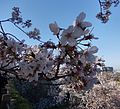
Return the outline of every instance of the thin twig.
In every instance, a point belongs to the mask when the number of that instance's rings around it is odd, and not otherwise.
[[[30,36],[26,33],[28,32],[26,32],[17,25],[14,23],[13,23],[15,27],[16,27],[28,36]]]
[[[10,33],[6,33],[6,34],[11,36],[18,40],[21,44],[23,42],[14,35]]]
[[[0,23],[0,27],[2,31],[2,34],[5,35],[6,35],[1,22]]]
[[[97,1],[99,1],[100,11],[102,14],[102,2],[99,0]]]
[[[1,20],[0,23],[3,22],[11,21],[8,19],[5,20]]]

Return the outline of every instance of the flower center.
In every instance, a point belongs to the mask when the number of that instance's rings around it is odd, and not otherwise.
[[[83,27],[81,23],[77,23],[77,25],[75,26],[80,27],[83,31],[87,28],[85,27]]]
[[[68,39],[72,37],[72,33],[68,33],[64,36],[68,38],[66,39]]]

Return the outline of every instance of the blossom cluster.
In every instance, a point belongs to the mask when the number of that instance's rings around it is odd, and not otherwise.
[[[86,93],[86,99],[87,103],[86,107],[89,109],[94,109],[92,108],[98,109],[102,108],[109,109],[119,109],[120,107],[120,84],[119,86],[118,81],[115,80],[117,75],[118,74],[113,74],[109,72],[110,73],[104,72],[106,73],[100,74],[98,75],[101,83],[102,83],[104,84],[94,85],[93,89]]]
[[[84,91],[79,91],[77,94],[77,95],[72,94],[69,99],[69,103],[67,107],[69,108],[78,109],[119,109],[120,107],[120,74],[114,73],[116,74],[114,74],[110,72],[104,72],[97,74],[98,79],[99,77],[99,82],[101,83],[95,84],[94,85],[90,90],[86,91],[82,90]]]
[[[26,27],[30,27],[31,25],[31,21],[29,20],[25,22],[23,22],[22,17],[20,14],[19,8],[15,7],[14,6],[12,14],[12,18],[10,18],[6,20],[0,21],[0,28],[1,26],[0,35],[0,44],[1,48],[0,53],[0,71],[3,73],[7,73],[9,77],[10,76],[15,76],[18,78],[27,80],[31,82],[37,83],[38,81],[45,80],[50,81],[54,84],[59,84],[59,89],[61,89],[58,99],[62,100],[64,94],[69,92],[70,94],[74,94],[78,97],[77,93],[82,90],[87,90],[93,87],[93,84],[97,83],[98,81],[96,74],[98,65],[99,67],[104,66],[103,62],[99,57],[95,55],[98,51],[97,47],[91,45],[91,40],[95,39],[99,39],[98,38],[91,34],[90,26],[91,28],[92,26],[91,22],[85,21],[86,15],[84,12],[81,12],[76,18],[74,22],[75,23],[71,25],[66,28],[61,28],[56,22],[48,24],[51,31],[56,37],[58,39],[58,43],[54,43],[53,41],[48,41],[44,42],[40,40],[40,35],[39,37],[40,32],[39,30],[35,28],[34,31],[26,32],[23,29]],[[4,22],[10,22],[14,24],[16,28],[17,28],[28,36],[41,42],[39,45],[30,46],[26,44],[24,40],[20,40],[14,35],[10,33],[8,33],[4,31],[2,23],[6,23]],[[20,28],[19,24],[23,26]],[[58,54],[55,53],[57,50]]]
[[[9,21],[13,23],[14,25],[28,36],[31,38],[39,40],[40,39],[40,35],[39,37],[40,33],[39,29],[35,28],[34,29],[34,30],[29,32],[25,32],[22,28],[25,28],[25,27],[30,28],[32,25],[31,20],[29,20],[23,21],[23,20],[19,7],[13,7],[12,11],[13,9],[13,11],[10,18],[4,21]],[[22,26],[20,27],[22,27],[21,29],[18,25],[18,24]]]
[[[57,75],[64,75],[64,78],[60,78],[55,81],[52,82],[54,83],[61,84],[59,88],[62,90],[59,94],[57,101],[61,102],[64,98],[64,97],[68,92],[73,95],[78,96],[78,94],[77,93],[82,90],[87,90],[93,87],[93,83],[94,84],[98,82],[97,76],[96,78],[97,66],[103,66],[103,60],[94,55],[98,52],[98,48],[95,46],[91,46],[90,41],[93,39],[98,39],[98,38],[91,34],[89,29],[92,25],[90,22],[84,21],[86,14],[83,12],[81,12],[76,18],[73,25],[68,26],[68,28],[66,29],[59,27],[57,23],[56,22],[49,24],[50,29],[53,34],[54,35],[58,38],[59,42],[59,44],[57,45],[59,48],[59,54],[58,59],[61,59],[57,61],[57,67],[60,67],[59,72],[59,74],[56,70],[56,77],[60,77]],[[86,47],[84,50],[81,46]]]
[[[100,12],[95,16],[102,21],[104,23],[108,22],[109,18],[111,14],[111,13],[110,9],[113,4],[114,4],[114,7],[117,7],[119,3],[119,0],[99,0],[100,10]]]

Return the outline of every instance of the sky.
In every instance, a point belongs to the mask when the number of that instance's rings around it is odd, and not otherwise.
[[[53,36],[49,29],[49,24],[55,21],[57,22],[60,27],[66,28],[70,25],[74,23],[73,22],[80,12],[85,12],[86,14],[86,21],[87,21],[91,22],[94,28],[93,32],[94,36],[99,37],[99,40],[94,40],[92,41],[92,45],[94,45],[98,47],[100,51],[96,54],[106,60],[105,64],[107,65],[105,66],[111,66],[115,68],[113,69],[120,69],[120,20],[120,4],[118,7],[114,8],[112,6],[111,10],[112,14],[108,23],[104,24],[95,17],[96,15],[99,11],[99,5],[97,0],[33,0],[0,0],[0,20],[6,19],[10,17],[12,8],[15,7],[19,7],[22,15],[25,20],[30,19],[32,20],[32,28],[36,27],[40,29],[41,37],[42,40],[48,40],[50,39],[56,42],[57,42],[57,40],[55,36]],[[9,23],[5,23],[3,24],[5,31],[8,31],[12,33],[21,39],[25,39],[26,43],[34,45],[35,44],[39,44],[38,42],[31,40],[21,32],[15,28],[14,27],[14,26]]]

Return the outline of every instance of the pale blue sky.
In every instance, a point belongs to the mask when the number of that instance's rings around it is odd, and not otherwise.
[[[33,27],[35,27],[39,28],[41,32],[41,36],[43,40],[46,40],[51,39],[55,41],[57,41],[55,37],[53,36],[48,27],[49,23],[56,21],[61,27],[65,27],[65,28],[71,24],[72,24],[75,18],[80,12],[84,11],[87,15],[86,20],[91,22],[93,24],[94,30],[93,32],[95,36],[99,37],[99,40],[93,40],[93,45],[94,45],[98,46],[99,50],[98,54],[96,55],[102,56],[106,61],[106,65],[108,66],[112,66],[115,68],[120,68],[120,21],[120,5],[116,8],[112,8],[112,15],[109,22],[107,24],[103,24],[98,20],[95,18],[96,14],[99,10],[98,4],[97,0],[0,0],[0,20],[8,18],[10,16],[11,8],[15,6],[20,7],[21,13],[22,11],[22,16],[26,19],[31,19],[33,23]],[[8,23],[7,25],[4,25],[4,26],[7,32],[8,31],[14,33],[15,35],[19,35],[21,36],[17,36],[22,39],[24,38],[26,39],[26,43],[34,44],[38,43],[35,41],[29,40],[25,35],[21,33],[17,30],[13,28],[13,24],[11,27]]]

